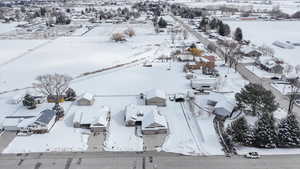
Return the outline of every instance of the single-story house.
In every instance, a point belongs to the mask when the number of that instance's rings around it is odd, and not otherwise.
[[[146,113],[143,118],[142,125],[142,133],[146,135],[157,134],[167,134],[168,132],[168,125],[166,120],[164,116],[160,114],[160,112],[156,109],[155,111],[149,112]]]
[[[102,106],[97,108],[93,107],[94,108],[86,107],[75,107],[77,108],[75,112],[74,113],[73,124],[74,128],[82,128],[91,129],[91,131],[96,133],[100,132],[104,132],[107,130],[110,119],[110,108],[106,106]]]
[[[78,105],[84,106],[93,105],[95,101],[95,99],[94,95],[93,95],[89,93],[86,93],[82,95],[77,101]]]
[[[145,101],[146,105],[151,105],[162,106],[166,106],[167,102],[166,104],[167,98],[167,94],[162,90],[156,89],[155,89],[148,91],[146,94],[146,99]]]
[[[247,57],[257,57],[262,56],[262,53],[256,49],[252,47],[246,46],[242,47],[240,50],[241,54]]]
[[[255,64],[259,66],[262,69],[266,71],[271,73],[282,74],[284,69],[284,68],[279,62],[276,58],[270,57],[259,57],[255,62]]]
[[[106,132],[109,126],[109,122],[111,117],[110,111],[108,107],[105,107],[99,111],[100,116],[99,114],[99,116],[97,120],[96,118],[95,120],[91,125],[90,127],[92,132],[95,133]]]
[[[197,90],[212,90],[216,89],[217,85],[217,81],[216,78],[201,78],[197,77],[199,78],[193,79],[191,81],[191,88]]]
[[[152,105],[154,106],[139,105],[131,104],[126,106],[124,112],[125,116],[124,121],[125,119],[125,124],[126,126],[130,126],[141,125],[142,123],[143,118],[144,114],[155,111],[157,111],[157,106]]]
[[[48,109],[47,109],[43,111],[42,111],[35,121],[30,125],[27,127],[34,133],[45,133],[49,132],[55,123],[56,116],[56,112],[52,110]]]

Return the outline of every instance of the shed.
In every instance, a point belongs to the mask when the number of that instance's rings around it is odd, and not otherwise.
[[[95,99],[94,95],[93,95],[89,93],[86,93],[82,95],[77,101],[78,105],[84,106],[93,105],[95,101]]]
[[[230,117],[235,107],[235,104],[234,103],[227,100],[221,100],[223,101],[218,101],[216,105],[215,106],[213,113],[217,116],[221,118],[225,118]]]
[[[151,90],[146,93],[146,105],[151,105],[162,106],[166,106],[167,95],[166,94],[163,90],[155,89]]]

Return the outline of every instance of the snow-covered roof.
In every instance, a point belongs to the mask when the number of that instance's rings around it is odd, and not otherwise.
[[[20,118],[5,118],[5,119],[2,124],[3,127],[10,126],[18,126],[18,124],[23,120]]]
[[[214,109],[214,114],[225,117],[228,116],[230,116],[234,109],[235,105],[235,103],[231,101],[230,101],[227,99],[222,99],[224,100],[219,100],[216,105]]]
[[[156,129],[167,128],[167,122],[164,116],[159,113],[157,109],[155,111],[149,112],[146,113],[143,118],[142,125],[142,130],[143,130],[152,129],[150,130]]]
[[[19,128],[25,128],[32,124],[36,121],[37,118],[35,117],[31,118],[26,118],[21,121],[17,126]]]
[[[86,107],[76,106],[76,109],[74,105],[75,112],[74,113],[73,123],[88,124],[101,124],[104,126],[108,125],[106,120],[108,115],[110,111],[110,108],[106,106],[98,106]]]
[[[166,97],[167,97],[165,92],[163,90],[157,89],[153,89],[151,90],[146,93],[146,97],[147,99],[156,98],[161,98],[166,99]]]
[[[143,119],[144,114],[146,114],[150,112],[157,111],[157,106],[149,105],[142,105],[130,104],[125,107],[125,121],[142,121]]]
[[[94,95],[90,93],[84,93],[80,98],[79,100],[83,99],[88,100],[90,101],[94,99]]]
[[[104,105],[100,111],[99,109],[99,116],[97,120],[96,118],[92,125],[101,125],[106,127],[108,123],[107,117],[108,117],[110,111],[109,107],[105,106]]]
[[[255,48],[248,46],[243,46],[240,50],[242,53],[247,54],[248,54],[255,51],[258,52]]]

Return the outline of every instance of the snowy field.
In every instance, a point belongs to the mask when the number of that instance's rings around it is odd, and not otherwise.
[[[18,24],[21,24],[17,22],[9,23],[1,23],[0,21],[0,34],[8,32],[14,30]]]
[[[124,24],[125,25],[102,25],[94,29],[84,36],[82,37],[61,37],[42,47],[30,52],[25,56],[1,67],[1,73],[0,75],[2,83],[0,84],[1,90],[6,90],[31,86],[31,84],[38,75],[50,73],[56,73],[67,74],[74,77],[83,73],[93,71],[114,65],[129,62],[133,60],[148,57],[152,57],[155,51],[160,47],[154,44],[164,44],[165,35],[156,35],[151,24],[139,25],[129,25],[135,29],[137,36],[129,39],[124,43],[115,43],[110,40],[112,33],[118,32],[122,32],[129,26]],[[4,55],[2,58],[17,57],[18,53],[14,56],[10,55],[11,56]],[[7,48],[13,50],[14,43],[11,43]],[[21,41],[20,48],[26,50]]]
[[[260,45],[265,44],[271,47],[275,50],[275,56],[282,59],[286,62],[294,66],[300,63],[300,57],[299,55],[300,51],[300,47],[296,45],[294,49],[285,49],[277,47],[271,44],[275,41],[280,41],[284,42],[288,41],[293,42],[300,42],[300,30],[299,32],[300,22],[298,21],[277,21],[273,22],[255,21],[225,21],[231,26],[231,30],[236,30],[234,29],[238,27],[242,28],[244,39],[249,40],[256,45]]]
[[[214,2],[209,1],[205,2],[197,2],[190,0],[191,1],[185,0],[187,1],[184,0],[180,2],[191,7],[201,7],[220,6],[231,6],[236,7],[242,9],[252,9],[250,8],[257,10],[271,10],[275,7],[278,7],[279,5],[279,9],[284,12],[289,14],[293,14],[298,11],[300,11],[300,5],[299,3],[295,3],[295,1],[291,0],[282,1],[284,0],[275,1],[272,1],[272,4],[270,5],[267,4],[251,3],[251,1],[241,3],[233,2],[227,2],[222,0]]]

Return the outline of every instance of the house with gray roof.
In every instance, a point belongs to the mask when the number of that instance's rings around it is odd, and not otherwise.
[[[49,109],[45,109],[47,110],[42,111],[35,121],[29,126],[29,129],[34,133],[45,133],[49,132],[55,123],[56,121],[56,112],[52,110]]]

